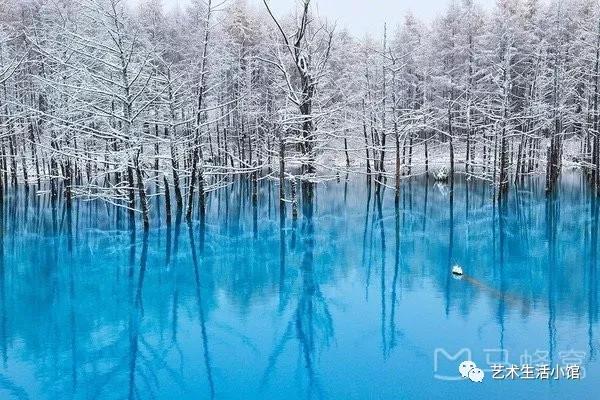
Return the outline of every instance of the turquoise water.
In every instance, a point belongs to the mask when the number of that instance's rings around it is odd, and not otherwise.
[[[595,398],[600,371],[599,352],[597,249],[599,207],[580,176],[564,176],[555,199],[543,195],[543,180],[534,179],[511,191],[507,203],[495,205],[491,188],[485,183],[458,181],[453,190],[420,179],[405,183],[396,208],[392,190],[368,187],[362,179],[318,184],[303,195],[297,222],[288,203],[285,219],[280,219],[276,184],[262,180],[256,208],[251,201],[251,187],[242,180],[209,195],[206,222],[189,225],[176,219],[167,227],[159,197],[152,198],[153,228],[147,233],[128,229],[126,212],[102,203],[79,201],[70,212],[61,204],[23,192],[7,196],[2,209],[0,251],[0,399],[407,399],[470,398],[474,399]],[[469,354],[479,367],[489,369],[491,363],[523,364],[528,358],[553,365],[578,364],[585,376],[577,379],[494,380],[488,370],[482,384],[458,379],[458,365]],[[455,280],[448,271],[455,262],[463,266],[467,276]],[[454,360],[448,358],[462,350],[466,351]]]

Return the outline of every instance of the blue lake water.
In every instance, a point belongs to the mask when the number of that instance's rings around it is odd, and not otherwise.
[[[288,203],[285,220],[280,218],[276,183],[261,181],[257,206],[252,206],[250,185],[242,180],[209,195],[205,222],[166,224],[160,198],[151,198],[154,217],[151,231],[129,230],[126,212],[103,203],[78,201],[70,212],[59,202],[53,207],[48,199],[21,191],[7,196],[2,207],[0,249],[0,399],[411,399],[464,398],[469,399],[596,398],[600,368],[597,254],[599,205],[579,175],[565,175],[554,198],[544,196],[542,179],[533,179],[510,191],[508,200],[499,207],[489,184],[458,179],[453,190],[419,179],[405,182],[396,208],[393,190],[368,187],[362,178],[316,184],[312,197],[303,195],[296,222]],[[582,378],[570,379],[559,372],[558,379],[492,379],[490,368],[493,363],[524,364],[581,365]],[[458,378],[458,364],[469,355],[478,366],[488,370],[481,384]],[[466,276],[454,280],[449,269],[455,262],[463,266]]]

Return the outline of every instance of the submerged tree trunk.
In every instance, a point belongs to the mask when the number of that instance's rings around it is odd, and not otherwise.
[[[596,190],[600,192],[600,119],[599,112],[600,90],[600,17],[598,21],[596,47],[595,56],[594,77],[593,115],[593,126],[594,134],[592,156],[592,183]]]
[[[369,146],[367,130],[366,117],[365,103],[365,99],[363,97],[362,102],[362,122],[364,138],[365,142],[366,162],[366,171],[368,176],[370,176],[371,172],[370,154],[369,150]]]
[[[186,218],[189,222],[191,220],[193,208],[194,189],[197,179],[198,181],[199,201],[200,215],[204,216],[205,211],[204,174],[204,159],[202,150],[201,129],[201,125],[205,94],[208,62],[208,47],[210,35],[210,23],[212,12],[212,0],[208,0],[204,29],[205,31],[202,56],[201,60],[200,79],[197,96],[196,113],[194,135],[194,145],[192,156],[192,161]]]
[[[143,225],[145,230],[149,229],[149,209],[146,192],[142,171],[140,165],[140,152],[139,149],[134,159],[134,163],[136,175],[137,183],[138,194],[140,201],[140,205],[142,209],[142,213]]]
[[[283,134],[280,128],[279,135],[279,190],[280,212],[283,215],[285,215],[285,154],[285,143],[283,138]]]

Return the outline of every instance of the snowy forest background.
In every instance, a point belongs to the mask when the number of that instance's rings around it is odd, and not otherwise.
[[[70,203],[74,197],[97,198],[138,211],[147,227],[150,196],[165,196],[167,213],[179,208],[190,219],[195,208],[202,214],[205,194],[226,184],[240,174],[254,181],[252,196],[256,200],[256,180],[279,180],[281,200],[295,197],[295,182],[317,181],[345,174],[364,174],[379,185],[388,185],[398,193],[405,178],[419,174],[441,175],[440,168],[447,167],[450,184],[456,172],[491,182],[500,196],[529,174],[546,174],[546,191],[551,192],[563,166],[580,168],[598,187],[599,147],[600,8],[595,0],[569,0],[542,2],[535,0],[502,0],[489,12],[469,0],[450,2],[435,20],[425,23],[408,14],[399,26],[374,26],[372,35],[356,37],[317,15],[310,0],[298,0],[296,10],[287,16],[274,15],[267,4],[249,5],[243,0],[193,0],[189,6],[168,11],[159,0],[144,0],[135,5],[116,0],[0,0],[0,194],[23,183]]]

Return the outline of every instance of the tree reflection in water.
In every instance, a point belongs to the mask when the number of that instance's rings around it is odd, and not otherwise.
[[[524,183],[499,204],[492,188],[485,183],[455,180],[453,190],[441,190],[425,179],[405,183],[398,198],[381,183],[350,179],[318,184],[302,183],[298,188],[298,217],[289,203],[277,201],[279,189],[274,183],[234,180],[229,186],[208,195],[205,218],[186,224],[174,209],[170,224],[155,214],[151,230],[144,233],[124,209],[92,201],[77,201],[68,209],[61,197],[54,200],[30,190],[5,196],[0,209],[0,398],[79,399],[345,398],[366,395],[383,398],[400,386],[408,398],[416,387],[404,378],[406,362],[419,366],[410,375],[425,395],[441,389],[430,377],[432,349],[439,345],[499,348],[515,352],[535,346],[549,350],[555,363],[569,347],[585,351],[587,374],[600,373],[598,361],[598,201],[581,179],[563,177],[556,198],[547,198],[535,179]],[[464,265],[467,275],[461,280],[453,280],[447,271],[454,261]],[[569,387],[585,396],[592,380]],[[445,334],[460,328],[461,340]],[[370,387],[362,379],[376,379],[378,384]],[[160,199],[152,207],[163,208]],[[560,395],[563,386],[553,388]]]

